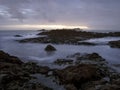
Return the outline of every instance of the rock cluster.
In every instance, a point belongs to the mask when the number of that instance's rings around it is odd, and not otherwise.
[[[71,64],[63,69],[58,69],[54,70],[54,75],[59,82],[61,84],[65,86],[66,90],[118,90],[120,89],[119,84],[120,86],[120,74],[118,73],[117,73],[109,67],[108,67],[107,63],[104,58],[102,58],[99,54],[95,53],[87,54],[88,53],[84,54],[76,53],[76,54],[68,56],[67,57],[67,59],[58,59],[53,63],[59,62],[58,65],[62,63],[60,62],[66,62],[61,64],[66,64],[67,60],[69,60],[68,58],[74,58],[72,65]]]
[[[43,74],[44,76],[48,76],[55,77],[56,82],[60,82],[58,83],[64,85],[65,89],[66,90],[120,90],[120,74],[118,73],[117,73],[109,67],[108,67],[107,63],[104,58],[103,58],[98,54],[97,53],[85,54],[77,53],[73,55],[67,56],[67,59],[58,59],[53,63],[58,64],[67,64],[68,66],[62,69],[50,69],[49,67],[45,66],[38,66],[36,63],[30,62],[25,63],[23,62],[18,58],[14,56],[12,56],[2,51],[0,51],[0,90],[51,90],[53,89],[49,88],[42,84],[37,82],[33,82],[31,81],[33,80],[35,81],[36,79],[37,78],[33,77],[33,74]]]
[[[2,51],[0,51],[0,90],[53,90],[45,86],[40,83],[38,83],[30,82],[31,79],[35,79],[30,75],[33,74],[38,73],[42,74],[47,75],[50,70],[48,67],[39,66],[32,62],[25,63],[23,62],[18,58],[14,56],[12,56]]]

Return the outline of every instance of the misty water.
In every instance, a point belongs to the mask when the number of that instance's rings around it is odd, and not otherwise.
[[[52,62],[57,59],[60,58],[64,58],[69,55],[71,55],[78,52],[83,53],[90,53],[94,52],[98,53],[104,58],[111,64],[120,64],[120,49],[114,48],[112,48],[107,45],[101,45],[93,46],[75,45],[54,45],[57,50],[57,51],[50,53],[45,52],[44,49],[45,48],[47,44],[35,43],[20,43],[14,40],[17,40],[25,38],[37,37],[37,35],[35,35],[41,31],[0,31],[0,50],[2,50],[10,54],[18,57],[24,61],[34,61],[42,65],[47,65],[53,68],[57,66],[54,66]],[[101,43],[107,43],[109,41],[116,40],[120,40],[120,37],[105,37],[107,38],[92,39],[88,40],[88,42]],[[16,37],[13,35],[22,35],[22,37]]]

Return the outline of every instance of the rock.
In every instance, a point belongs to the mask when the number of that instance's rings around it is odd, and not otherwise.
[[[77,88],[72,84],[67,84],[69,85],[65,85],[66,90],[77,90]]]
[[[87,42],[78,42],[78,45],[93,45],[91,46],[96,45],[95,43]]]
[[[51,71],[49,67],[45,66],[38,66],[36,63],[32,62],[27,62],[29,63],[25,63],[23,66],[24,70],[25,70],[30,73],[35,74],[33,73],[38,73],[47,75],[49,71]]]
[[[4,52],[0,50],[0,62],[12,63],[17,64],[23,64],[23,62],[18,58],[14,56],[10,56],[9,54]]]
[[[54,61],[55,64],[60,65],[73,64],[73,60],[69,59],[56,59],[58,60]]]
[[[51,45],[47,45],[45,49],[45,51],[56,51],[56,48]]]
[[[30,83],[26,84],[23,88],[23,90],[54,90],[45,86],[40,83]]]
[[[50,70],[49,67],[43,66],[39,66],[35,63],[31,62],[25,63],[23,62],[18,58],[14,56],[12,56],[2,51],[0,51],[0,90],[53,90],[45,86],[40,83],[31,83],[30,85],[30,83],[33,78],[33,76],[31,76],[31,74],[38,73],[42,74],[47,75]]]
[[[107,44],[111,46],[109,47],[116,48],[120,48],[120,40],[116,41],[111,41]]]
[[[120,90],[120,86],[113,84],[112,85],[110,84],[106,85],[105,85],[100,88],[100,90]]]
[[[96,53],[92,53],[90,54],[85,54],[81,56],[79,56],[78,55],[77,60],[85,60],[96,61],[98,62],[101,61],[99,62],[104,61],[106,60],[100,56],[100,55]]]
[[[98,74],[102,72],[96,72],[98,71],[96,67],[94,65],[80,64],[82,65],[74,66],[69,66],[64,69],[60,70],[56,70],[54,71],[54,75],[58,78],[61,83],[66,85],[67,84],[73,84],[77,89],[80,88],[81,84],[85,83],[91,80],[98,80],[102,77],[101,74]]]
[[[79,41],[82,41],[94,38],[99,38],[111,36],[113,37],[118,36],[116,37],[120,36],[120,32],[106,33],[104,33],[90,32],[76,29],[58,29],[54,30],[48,30],[50,31],[46,30],[41,32],[36,35],[44,35],[48,37],[43,37],[31,38],[19,40],[17,40],[21,43],[25,42],[28,43],[26,42],[39,43],[46,43],[61,44],[68,44],[83,45],[95,45],[97,44],[87,42],[79,43]]]
[[[23,37],[20,35],[13,35],[16,37]]]

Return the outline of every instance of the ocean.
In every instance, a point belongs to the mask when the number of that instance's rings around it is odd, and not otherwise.
[[[102,44],[104,45],[91,46],[77,45],[69,45],[63,44],[65,45],[60,44],[60,45],[53,44],[57,51],[53,53],[48,53],[44,51],[44,49],[47,45],[48,44],[34,43],[20,43],[15,40],[17,40],[25,38],[37,37],[37,35],[35,35],[41,31],[30,30],[32,31],[26,30],[15,30],[17,31],[13,30],[15,31],[0,31],[0,50],[2,50],[10,54],[18,57],[24,61],[25,62],[30,61],[34,61],[41,65],[46,65],[52,68],[56,68],[56,66],[52,64],[52,62],[59,58],[64,58],[69,55],[71,55],[78,52],[83,53],[90,53],[94,52],[98,53],[104,58],[111,64],[120,64],[120,49],[114,48],[109,47],[111,46],[106,45]],[[94,39],[90,40],[90,42],[105,43],[112,40],[120,40],[120,37],[108,37],[104,38]],[[13,35],[19,35],[18,34],[23,36],[21,37],[16,37]]]

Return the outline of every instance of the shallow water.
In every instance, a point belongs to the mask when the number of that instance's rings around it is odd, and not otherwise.
[[[120,64],[120,49],[112,48],[107,45],[90,46],[78,45],[54,45],[57,50],[58,51],[56,51],[52,53],[48,53],[44,51],[44,47],[45,48],[47,44],[33,43],[19,43],[14,40],[16,40],[24,38],[34,37],[38,37],[37,36],[36,34],[41,31],[0,31],[0,49],[5,51],[12,55],[18,56],[20,58],[25,61],[33,60],[37,62],[42,63],[46,65],[49,65],[54,66],[50,64],[58,58],[65,58],[67,56],[78,52],[83,53],[90,53],[94,52],[98,53],[110,63],[113,64]],[[120,40],[120,38],[114,37],[115,38],[108,37],[106,38],[96,39],[88,40],[92,42],[98,42],[96,43],[102,42],[106,43],[111,40]],[[14,35],[19,35],[17,34],[24,36],[22,37],[14,37]]]

